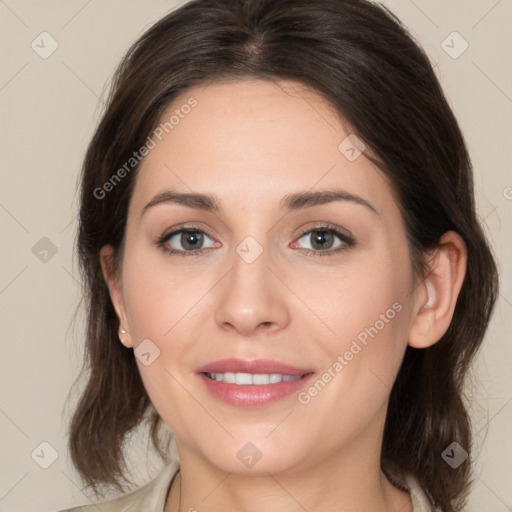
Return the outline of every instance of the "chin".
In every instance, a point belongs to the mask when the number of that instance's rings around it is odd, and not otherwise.
[[[283,446],[276,446],[268,441],[254,442],[248,441],[246,436],[244,441],[232,441],[228,446],[224,445],[217,445],[216,450],[212,451],[212,445],[208,446],[206,452],[203,452],[203,456],[208,460],[210,464],[225,472],[242,475],[265,476],[269,473],[273,474],[287,472],[296,469],[301,462],[300,454],[283,450]],[[297,443],[288,443],[285,448],[297,449]]]

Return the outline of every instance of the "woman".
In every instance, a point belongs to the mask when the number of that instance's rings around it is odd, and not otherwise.
[[[471,166],[462,134],[426,56],[396,18],[382,6],[362,0],[194,0],[171,13],[147,31],[130,50],[118,70],[107,109],[89,147],[83,168],[78,248],[89,305],[86,350],[88,382],[70,425],[70,454],[83,479],[100,497],[99,486],[105,484],[125,491],[124,439],[145,420],[150,421],[152,441],[168,465],[148,486],[101,505],[101,510],[190,511],[215,510],[458,511],[463,507],[471,475],[471,432],[461,389],[466,371],[481,343],[497,296],[497,274],[493,258],[475,214]],[[174,434],[179,458],[169,461],[160,427]]]

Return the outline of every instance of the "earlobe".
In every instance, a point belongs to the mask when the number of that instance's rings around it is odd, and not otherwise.
[[[115,269],[114,260],[114,251],[112,246],[104,246],[100,251],[100,260],[103,276],[107,285],[112,304],[119,321],[119,330],[118,335],[121,342],[124,346],[129,347],[133,346],[129,330],[121,285],[119,276]]]
[[[434,344],[441,339],[450,325],[466,271],[467,251],[465,243],[461,237],[455,231],[449,231],[441,237],[437,246],[432,253],[428,270],[415,296],[414,305],[414,315],[411,321],[408,343],[415,348],[426,348]]]

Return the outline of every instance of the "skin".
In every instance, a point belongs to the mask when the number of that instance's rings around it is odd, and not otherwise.
[[[412,511],[410,495],[395,488],[380,471],[380,450],[389,395],[407,345],[424,348],[438,341],[449,326],[465,272],[466,250],[461,237],[448,231],[429,255],[431,270],[419,284],[415,283],[402,219],[388,180],[363,153],[352,162],[337,148],[349,133],[335,111],[320,97],[295,82],[247,80],[192,88],[176,98],[163,119],[193,96],[199,104],[147,155],[139,171],[129,208],[124,252],[119,275],[113,269],[110,246],[101,251],[103,270],[120,323],[122,343],[135,349],[148,338],[161,352],[148,367],[136,359],[145,387],[156,409],[176,437],[181,467],[168,496],[165,512],[194,510],[295,511],[299,510],[376,511]],[[294,394],[271,405],[255,409],[238,408],[222,403],[208,393],[196,373],[198,367],[221,358],[271,359],[314,371],[320,378],[365,328],[371,326],[397,302],[403,307],[322,390],[305,405]],[[376,211],[352,201],[337,201],[289,212],[280,211],[280,201],[290,193],[340,188],[367,201]],[[206,248],[202,255],[169,255],[154,240],[184,223],[209,233],[200,248]],[[161,203],[141,212],[158,193],[168,190],[214,194],[222,208],[214,213],[172,203]],[[323,224],[350,232],[356,244],[334,253],[342,242],[337,238],[318,256],[310,253],[315,236]],[[249,235],[264,249],[256,260],[248,264],[235,249]],[[236,454],[248,441],[256,445],[263,457],[251,468],[243,466]],[[185,251],[178,235],[165,246]],[[302,236],[304,230],[318,230]]]

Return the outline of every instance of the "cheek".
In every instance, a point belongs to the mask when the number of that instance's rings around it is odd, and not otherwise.
[[[384,250],[371,253],[350,266],[350,272],[324,280],[324,293],[314,286],[312,299],[321,312],[319,316],[330,329],[329,335],[317,336],[318,344],[323,350],[323,370],[341,377],[333,379],[333,401],[349,393],[357,399],[354,403],[355,408],[358,400],[385,400],[391,389],[406,348],[409,323],[412,279],[411,268],[406,245],[396,248],[388,247]]]
[[[409,264],[408,259],[384,251],[377,255],[369,254],[334,273],[308,280],[300,293],[307,294],[309,308],[317,313],[330,335],[323,338],[329,353],[348,349],[353,340],[359,340],[363,345],[371,339],[384,338],[390,343],[402,341],[403,324],[407,319],[403,312],[410,298],[411,279],[407,270]],[[322,325],[317,319],[315,325]]]
[[[334,333],[320,335],[321,326],[316,330],[317,355],[321,353],[318,380],[298,398],[304,406],[304,414],[310,418],[322,418],[323,434],[335,439],[348,441],[349,437],[363,430],[386,404],[403,357],[407,342],[407,331],[409,319],[408,296],[409,291],[407,273],[396,270],[403,267],[390,264],[390,260],[382,261],[380,265],[367,266],[342,278],[330,280],[328,292],[315,294],[311,297],[319,305],[323,302],[324,308],[320,316]]]
[[[166,258],[152,249],[133,247],[129,258],[124,262],[123,271],[123,289],[128,317],[135,347],[143,338],[148,338],[154,341],[161,348],[162,343],[171,336],[173,332],[189,322],[194,308],[208,289],[207,270],[195,272],[191,274],[178,265],[173,266]]]
[[[194,314],[201,296],[207,292],[207,284],[196,274],[195,278],[175,270],[170,271],[163,258],[155,258],[150,251],[133,249],[123,267],[123,287],[130,328],[136,356],[138,346],[144,341],[144,352],[149,351],[151,355],[150,364],[145,364],[143,357],[137,357],[136,362],[146,390],[153,405],[169,428],[183,440],[189,439],[190,431],[182,425],[190,425],[194,420],[193,412],[197,412],[197,405],[190,394],[184,391],[184,377],[182,369],[193,367],[189,360],[196,349],[197,337],[190,333],[197,333],[197,319]]]

